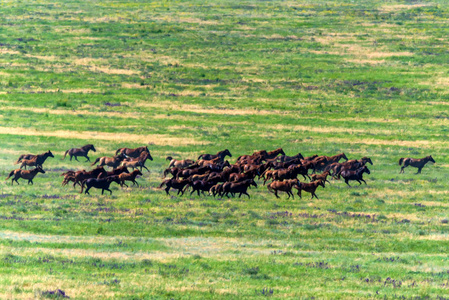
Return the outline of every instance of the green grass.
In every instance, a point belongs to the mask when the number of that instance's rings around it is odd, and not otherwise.
[[[449,5],[444,1],[241,1],[22,1],[1,1],[0,7],[0,174],[6,178],[20,154],[52,151],[56,156],[44,162],[45,174],[38,174],[32,186],[21,180],[18,186],[3,181],[0,187],[0,299],[58,298],[58,288],[72,299],[112,298],[135,299],[246,298],[385,299],[443,299],[448,292],[449,262],[445,256],[449,238],[447,192],[448,150],[448,29]],[[215,153],[228,147],[232,154],[231,163],[240,155],[282,147],[287,154],[332,155],[343,152],[352,160],[367,156],[374,162],[366,185],[349,187],[337,180],[317,191],[318,201],[305,192],[302,199],[276,199],[262,184],[250,190],[250,199],[166,195],[158,188],[169,156],[196,159],[201,153]],[[147,164],[151,171],[138,180],[141,186],[123,189],[113,183],[111,196],[93,190],[90,197],[69,186],[61,186],[63,171],[91,168],[88,162],[60,160],[67,149],[93,143],[98,150],[89,157],[112,156],[118,148],[148,145],[154,160]],[[409,167],[399,175],[398,158],[433,156],[437,163],[426,165],[419,176]]]

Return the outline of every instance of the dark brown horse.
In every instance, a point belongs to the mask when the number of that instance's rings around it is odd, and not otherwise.
[[[72,148],[66,151],[62,159],[63,161],[68,153],[70,156],[70,161],[72,161],[72,157],[75,157],[75,160],[78,161],[77,157],[80,156],[84,157],[88,160],[85,161],[90,161],[90,159],[87,155],[90,150],[96,152],[96,150],[95,148],[91,143],[80,148]]]
[[[190,184],[190,180],[189,179],[185,179],[181,180],[175,178],[171,178],[173,179],[164,180],[159,187],[160,188],[162,188],[165,184],[166,186],[165,190],[168,196],[170,188],[177,189],[178,191],[178,195],[181,193],[182,196],[184,193],[184,189],[189,182]]]
[[[105,166],[105,165],[113,168],[117,168],[126,157],[123,153],[120,153],[120,154],[113,157],[105,157],[107,156],[97,158],[91,165],[95,165],[98,161],[99,163],[98,167],[99,166]]]
[[[27,170],[17,169],[10,172],[8,177],[4,180],[7,181],[11,176],[15,176],[12,179],[12,186],[14,181],[16,181],[18,185],[19,184],[18,179],[22,178],[28,180],[28,184],[33,184],[33,179],[37,174],[38,173],[45,173],[41,166],[37,166],[36,168],[31,170]]]
[[[228,182],[224,184],[223,183],[223,188],[222,195],[226,195],[229,199],[229,193],[230,193],[234,195],[235,193],[239,193],[239,198],[244,194],[248,196],[249,199],[251,197],[250,196],[247,192],[248,189],[251,185],[257,188],[257,183],[253,180],[255,179],[249,179],[239,182]]]
[[[211,154],[201,154],[198,158],[199,161],[201,159],[206,160],[211,160],[219,157],[222,162],[226,156],[233,157],[228,149],[224,149],[226,150],[220,151],[216,154],[215,155]]]
[[[106,177],[107,173],[103,167],[98,167],[88,172],[87,172],[83,170],[81,171],[76,171],[74,174],[74,182],[73,187],[77,186],[76,185],[76,184],[83,185],[81,184],[84,180],[92,178]]]
[[[400,158],[399,163],[399,165],[402,165],[402,163],[404,164],[401,168],[401,169],[400,173],[404,173],[404,168],[405,168],[410,165],[410,166],[418,168],[417,174],[421,173],[421,171],[425,164],[430,161],[431,162],[435,163],[435,160],[431,157],[433,156],[428,156],[421,159],[407,158]]]
[[[149,153],[151,153],[150,152],[147,146],[141,146],[143,147],[133,148],[135,149],[127,148],[121,148],[116,151],[116,155],[120,153],[126,155],[127,157],[131,157],[135,158],[139,157],[141,153],[145,151]],[[148,158],[148,159],[153,160],[153,159],[150,154]]]
[[[34,166],[38,167],[38,166],[42,167],[42,165],[48,157],[54,157],[51,151],[49,149],[47,152],[40,154],[39,154],[35,156],[30,159],[22,159],[20,168],[25,167],[26,170],[26,166]]]
[[[370,174],[370,170],[368,169],[366,165],[353,171],[351,170],[345,170],[341,171],[340,175],[345,179],[345,183],[349,186],[349,180],[354,180],[360,183],[358,184],[361,184],[362,180],[366,185],[366,181],[363,178],[363,173],[365,173]]]

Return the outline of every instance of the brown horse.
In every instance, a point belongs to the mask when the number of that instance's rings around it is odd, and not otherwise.
[[[107,156],[97,158],[91,165],[92,166],[99,162],[99,165],[97,166],[105,166],[105,165],[113,168],[117,168],[126,157],[123,153],[120,153],[120,154],[113,157],[105,157]]]
[[[174,159],[170,156],[167,156],[166,159],[170,161],[168,168],[176,167],[181,168],[185,168],[195,163],[194,161],[190,159],[180,160]]]
[[[72,148],[66,151],[62,159],[63,161],[68,153],[70,156],[70,161],[72,161],[72,157],[75,157],[75,160],[78,161],[77,157],[80,156],[84,157],[87,159],[86,162],[89,161],[90,163],[90,159],[87,155],[90,150],[96,152],[96,150],[95,148],[91,143],[80,148]]]
[[[123,188],[124,184],[127,188],[129,186],[124,182],[126,181],[130,181],[135,185],[139,186],[138,182],[135,180],[138,175],[143,176],[143,175],[140,170],[137,169],[130,173],[121,173],[119,176],[120,184]]]
[[[284,155],[286,155],[282,148],[279,148],[272,151],[267,152],[266,150],[262,150],[260,151],[254,152],[252,156],[254,157],[261,156],[263,159],[264,160],[272,159],[279,155],[279,154]]]
[[[39,154],[35,156],[30,159],[22,159],[20,168],[25,167],[26,170],[26,166],[34,166],[38,167],[38,166],[42,167],[42,165],[48,157],[54,157],[51,151],[49,149],[47,152],[40,154]]]
[[[148,172],[150,172],[148,168],[145,165],[146,160],[149,159],[150,155],[149,152],[143,151],[138,158],[125,158],[121,163],[122,166],[130,167],[134,169],[140,167],[141,172],[144,167]]]
[[[348,159],[344,153],[342,153],[332,156],[322,156],[315,158],[314,163],[315,161],[315,170],[325,170],[325,168],[329,165],[333,163],[338,162],[342,159],[344,159],[347,161]]]
[[[312,181],[321,180],[324,182],[326,182],[330,183],[330,181],[326,178],[330,175],[330,171],[326,171],[320,174],[311,174],[310,176]]]
[[[17,169],[10,172],[8,177],[4,180],[7,181],[11,176],[15,176],[12,179],[12,186],[14,181],[16,181],[18,185],[19,184],[18,179],[22,178],[28,180],[28,184],[33,184],[33,179],[37,174],[38,173],[45,173],[41,166],[37,166],[36,168],[31,170],[27,170]]]
[[[293,199],[295,197],[294,196],[292,192],[292,188],[295,187],[299,189],[300,188],[300,184],[298,179],[288,179],[290,180],[280,181],[274,181],[270,183],[267,187],[269,192],[272,192],[278,198],[280,198],[277,193],[280,191],[286,192],[289,199],[291,195]]]
[[[33,158],[37,156],[33,154],[22,154],[24,155],[20,155],[20,156],[16,162],[14,163],[17,164],[21,163],[23,159],[28,159],[28,160]]]
[[[211,160],[219,157],[222,162],[226,156],[233,157],[228,149],[224,149],[226,150],[220,151],[216,154],[215,155],[211,154],[201,154],[198,158],[198,160],[202,159],[205,160]]]
[[[116,151],[116,155],[120,153],[126,155],[127,157],[131,157],[135,158],[139,157],[141,153],[145,151],[149,153],[151,153],[150,152],[147,146],[141,146],[143,147],[133,148],[135,149],[127,148],[121,148]],[[151,156],[150,154],[148,158],[152,161],[153,159]]]
[[[407,158],[400,158],[399,163],[399,165],[402,165],[402,163],[404,164],[401,168],[401,169],[400,173],[404,173],[404,168],[405,168],[410,165],[410,166],[418,168],[417,174],[421,173],[421,171],[425,164],[430,161],[431,162],[435,163],[435,160],[431,157],[433,156],[428,156],[421,159]]]
[[[301,190],[303,190],[307,192],[312,194],[312,200],[314,196],[315,197],[318,199],[317,194],[316,196],[315,192],[319,185],[320,186],[325,187],[325,183],[321,180],[317,180],[309,183],[300,183],[300,188],[299,188],[295,186],[298,190],[298,195],[301,199]]]

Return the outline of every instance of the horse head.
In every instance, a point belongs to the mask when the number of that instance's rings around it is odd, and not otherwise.
[[[92,151],[96,152],[96,150],[93,144],[90,144],[88,149],[92,150]]]
[[[428,160],[434,163],[435,163],[435,160],[431,157],[433,156],[428,156]]]
[[[230,157],[232,157],[232,155],[228,149],[225,149],[223,154],[226,156],[227,155]]]
[[[366,165],[365,165],[362,170],[362,174],[364,172],[368,174],[370,174],[370,171]]]
[[[341,156],[341,157],[347,161],[348,161],[348,159],[345,154],[346,153],[342,153]]]
[[[44,171],[41,166],[37,166],[35,169],[38,171],[36,172],[45,173],[45,169]]]
[[[282,148],[279,148],[280,150],[279,154],[284,155],[286,155]]]
[[[45,153],[47,157],[54,157],[54,156],[50,150],[49,150]]]
[[[167,155],[166,160],[170,161],[174,159],[173,158],[172,156],[168,156]]]

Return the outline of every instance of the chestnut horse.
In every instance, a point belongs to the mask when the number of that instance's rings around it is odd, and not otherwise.
[[[307,192],[312,194],[312,200],[314,196],[315,197],[318,199],[317,194],[316,196],[315,192],[319,185],[320,186],[325,187],[325,183],[321,180],[317,180],[309,183],[300,183],[300,188],[293,186],[298,189],[298,195],[301,199],[301,190],[303,190]]]
[[[120,153],[120,154],[113,157],[105,157],[107,156],[97,158],[91,165],[92,166],[99,162],[99,165],[97,166],[102,166],[106,165],[113,168],[117,168],[120,164],[126,157],[123,153]]]
[[[38,173],[45,173],[41,166],[37,166],[36,168],[31,170],[27,170],[17,169],[10,172],[9,175],[5,180],[5,181],[9,179],[10,177],[14,175],[12,179],[12,186],[14,181],[16,181],[18,185],[19,184],[18,179],[23,178],[28,180],[28,184],[33,184],[33,179],[37,174]]]
[[[165,159],[170,161],[168,169],[169,168],[176,167],[180,168],[184,168],[189,166],[195,163],[194,161],[190,159],[181,160],[173,159],[171,156],[167,156]]]
[[[135,180],[138,175],[143,175],[139,169],[135,170],[130,173],[122,173],[119,175],[120,185],[123,187],[124,184],[127,188],[129,186],[124,182],[126,181],[130,181],[133,183],[133,187],[136,183],[137,186],[139,186],[138,182]]]
[[[24,166],[26,170],[26,166],[34,166],[38,167],[38,166],[42,167],[42,165],[48,157],[54,157],[51,151],[49,150],[46,152],[35,156],[30,159],[22,159],[20,168],[21,170]]]
[[[75,157],[75,160],[78,161],[77,157],[80,156],[84,157],[87,159],[86,162],[89,161],[90,163],[90,160],[88,156],[87,155],[90,149],[91,150],[95,152],[96,152],[96,149],[95,148],[91,143],[80,148],[72,148],[66,151],[62,159],[63,161],[68,153],[70,156],[70,161],[72,161],[72,157]]]
[[[278,198],[280,198],[277,193],[280,191],[286,192],[289,199],[291,195],[293,199],[295,197],[294,196],[292,192],[292,188],[295,187],[298,189],[300,188],[300,183],[298,179],[288,179],[290,180],[280,181],[274,181],[270,183],[267,187],[269,192],[272,192]]]
[[[144,167],[148,172],[150,172],[148,168],[145,165],[146,160],[149,159],[150,155],[149,152],[143,151],[138,158],[125,158],[121,163],[122,166],[129,167],[135,169],[139,167],[140,167],[141,172]]]
[[[399,163],[399,165],[402,165],[402,163],[404,164],[401,168],[401,169],[400,173],[404,173],[404,168],[405,168],[410,165],[410,166],[418,168],[417,174],[421,173],[421,171],[425,164],[430,161],[431,162],[435,163],[435,160],[431,157],[433,156],[428,156],[421,159],[407,158],[400,158]]]
[[[131,157],[135,158],[139,157],[141,153],[145,151],[149,153],[151,153],[150,152],[147,146],[141,146],[143,147],[133,148],[135,149],[127,148],[121,148],[116,151],[116,155],[120,153],[126,155],[127,157]],[[153,160],[153,159],[150,154],[148,158],[148,159]]]

